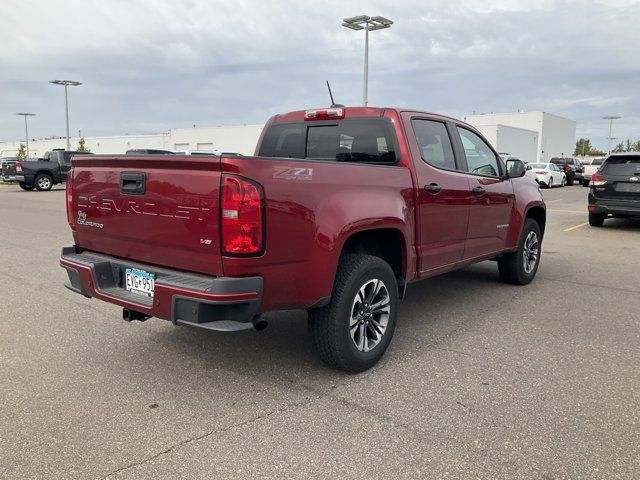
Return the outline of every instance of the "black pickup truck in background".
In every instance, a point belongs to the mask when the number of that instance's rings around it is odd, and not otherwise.
[[[60,149],[56,149],[45,153],[44,158],[33,161],[24,161],[16,162],[14,166],[15,172],[6,171],[8,176],[13,176],[23,190],[33,190],[34,188],[40,191],[45,191],[49,190],[56,184],[65,182],[68,173],[71,168],[71,159],[74,154],[87,154],[87,152],[67,151]],[[12,166],[8,166],[8,171],[11,167]],[[3,177],[5,173],[3,170]]]

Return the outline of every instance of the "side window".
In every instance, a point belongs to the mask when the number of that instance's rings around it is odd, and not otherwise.
[[[420,119],[413,119],[412,124],[421,155],[422,159],[429,164],[436,167],[454,170],[456,167],[452,145],[445,124],[440,122]]]
[[[304,158],[305,154],[305,140],[306,126],[301,124],[282,124],[269,127],[263,139],[260,149],[259,156],[290,158]]]
[[[479,136],[472,132],[461,127],[457,127],[463,145],[468,167],[468,172],[475,174],[486,176],[500,176],[500,170],[498,160],[496,156],[492,150]]]

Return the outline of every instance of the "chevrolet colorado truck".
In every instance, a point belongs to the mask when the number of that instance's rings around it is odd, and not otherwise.
[[[273,116],[265,126],[253,156],[74,156],[67,186],[66,205],[75,245],[63,248],[60,263],[69,276],[65,286],[74,292],[122,306],[125,321],[158,317],[182,325],[224,332],[266,326],[261,313],[286,309],[307,309],[311,341],[322,360],[334,367],[355,373],[374,365],[388,348],[396,326],[399,304],[409,283],[485,260],[495,260],[503,281],[520,285],[531,283],[539,266],[546,216],[545,206],[537,185],[524,177],[525,167],[518,159],[504,162],[476,129],[456,119],[425,112],[393,108],[338,107],[299,111]]]
[[[66,181],[68,172],[71,168],[71,156],[81,153],[86,155],[89,152],[84,152],[66,151],[62,149],[56,149],[46,152],[42,159],[16,162],[14,167],[15,171],[14,181],[19,182],[19,186],[24,190],[29,191],[35,189],[42,191],[50,191],[54,184],[63,183]]]

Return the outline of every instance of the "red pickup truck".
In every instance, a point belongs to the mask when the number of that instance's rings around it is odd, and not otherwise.
[[[335,107],[276,115],[267,122],[253,156],[74,156],[67,186],[67,214],[76,245],[63,249],[60,262],[68,274],[67,289],[122,306],[125,320],[145,320],[152,316],[170,320],[175,324],[226,331],[265,327],[262,312],[286,309],[308,309],[310,335],[320,357],[331,366],[356,373],[375,365],[390,343],[396,324],[398,305],[409,283],[484,260],[496,260],[501,276],[506,282],[523,285],[533,280],[539,264],[546,217],[545,206],[536,183],[526,177],[523,163],[512,159],[505,164],[478,131],[459,120],[425,112],[395,108]]]

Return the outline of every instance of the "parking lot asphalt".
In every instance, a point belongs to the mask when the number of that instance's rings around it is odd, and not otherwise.
[[[603,229],[585,226],[587,188],[576,186],[543,191],[549,210],[541,264],[536,280],[530,286],[516,287],[500,283],[495,262],[487,262],[411,285],[401,308],[394,341],[379,365],[362,375],[347,375],[324,367],[312,352],[304,312],[269,313],[270,326],[265,331],[222,334],[177,327],[159,319],[126,324],[118,307],[71,293],[61,286],[66,276],[57,263],[61,247],[73,244],[66,221],[63,190],[27,193],[14,186],[0,187],[0,303],[0,478],[157,479],[196,478],[382,478],[529,479],[638,478],[640,456],[640,220],[607,220]]]

